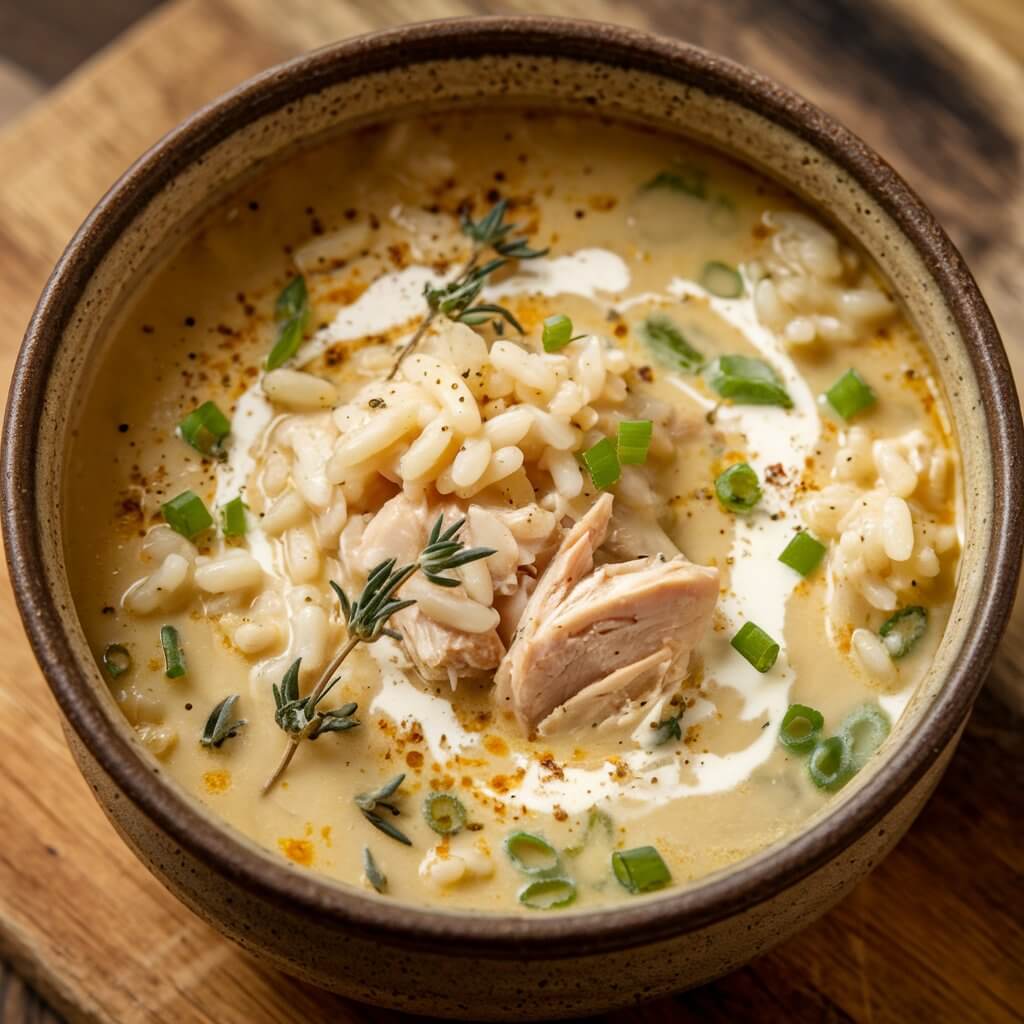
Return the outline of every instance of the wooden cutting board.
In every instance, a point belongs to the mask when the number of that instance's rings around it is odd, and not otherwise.
[[[999,320],[1017,371],[1024,371],[1024,317],[1016,281],[1024,261],[1024,187],[1020,175],[1024,137],[1024,3],[1012,0],[823,0],[735,0],[563,1],[557,4],[460,0],[175,0],[148,18],[0,136],[0,380],[7,381],[23,328],[46,275],[71,233],[98,197],[137,154],[197,106],[268,64],[336,38],[423,17],[540,10],[617,21],[679,35],[744,61],[795,87],[849,124],[889,157],[941,216],[975,269]],[[114,1022],[399,1021],[400,1016],[351,1004],[264,969],[187,912],[129,855],[95,805],[64,747],[55,710],[23,637],[6,579],[0,591],[0,829],[0,949],[70,1020]],[[1018,1021],[1024,1002],[1024,930],[1020,825],[1024,818],[1024,737],[1020,720],[988,688],[943,785],[903,844],[845,903],[805,933],[737,973],[693,993],[608,1017],[619,1024],[644,1021]],[[992,683],[1006,697],[1021,692],[1023,620],[1007,642]],[[3,1020],[31,1019],[11,1003]]]

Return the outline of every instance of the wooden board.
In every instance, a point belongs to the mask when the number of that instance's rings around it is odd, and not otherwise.
[[[880,149],[931,203],[967,254],[999,319],[1017,370],[1024,373],[1024,314],[1015,280],[1024,261],[1024,192],[1020,169],[1024,132],[1024,5],[993,0],[831,0],[817,4],[793,0],[656,0],[628,5],[607,0],[568,0],[555,4],[477,0],[177,0],[157,11],[0,135],[0,379],[6,382],[22,331],[46,275],[76,224],[129,161],[196,106],[270,63],[333,38],[417,18],[457,14],[543,10],[618,21],[680,35],[745,61],[798,89],[844,120]],[[1024,1003],[1024,892],[1019,830],[1024,817],[1024,738],[1020,717],[999,703],[990,688],[981,700],[950,773],[906,840],[849,899],[811,929],[748,967],[696,992],[608,1017],[617,1024],[657,1020],[798,1022],[1017,1021]],[[0,950],[71,1020],[111,1022],[400,1021],[399,1016],[350,1004],[262,969],[183,909],[127,852],[97,809],[65,750],[54,709],[23,637],[6,581],[0,591],[0,680]],[[1004,696],[1021,688],[1023,615],[993,675]],[[16,986],[0,984],[0,1014],[5,1021],[43,1020]]]

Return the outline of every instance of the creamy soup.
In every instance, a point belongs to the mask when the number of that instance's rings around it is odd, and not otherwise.
[[[865,254],[775,184],[706,150],[657,133],[581,117],[506,111],[454,113],[358,130],[261,173],[204,218],[124,308],[93,374],[68,462],[67,543],[78,612],[113,695],[143,744],[198,801],[299,871],[314,870],[402,901],[498,911],[583,909],[698,880],[801,828],[880,748],[932,658],[947,620],[958,566],[957,460],[937,379],[914,329]]]

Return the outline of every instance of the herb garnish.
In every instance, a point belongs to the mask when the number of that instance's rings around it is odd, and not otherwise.
[[[292,279],[279,295],[275,304],[275,316],[278,332],[277,337],[266,362],[266,370],[271,371],[281,366],[295,355],[301,344],[311,314],[308,293],[305,280],[301,275]]]
[[[236,693],[225,698],[214,707],[207,719],[200,740],[201,745],[208,748],[220,748],[225,741],[236,736],[239,730],[248,723],[245,719],[232,720],[235,705],[240,698]]]
[[[522,335],[524,329],[509,310],[497,304],[476,302],[489,276],[513,261],[537,258],[546,254],[548,249],[539,250],[529,247],[527,239],[510,237],[518,227],[515,223],[506,223],[507,201],[502,198],[481,220],[473,221],[464,210],[461,216],[461,229],[474,242],[470,256],[460,273],[451,281],[439,287],[425,286],[424,294],[429,310],[407,343],[402,347],[387,379],[393,379],[405,357],[412,352],[438,314],[442,314],[457,322],[477,326],[493,320],[499,332],[506,321]],[[480,262],[489,248],[498,254],[485,262]]]
[[[334,674],[358,643],[374,643],[382,634],[400,640],[400,635],[385,625],[391,616],[416,602],[395,598],[396,591],[416,572],[421,570],[430,582],[438,586],[455,587],[462,581],[442,574],[494,554],[494,549],[479,547],[467,548],[456,538],[466,520],[462,518],[443,530],[443,514],[439,514],[431,530],[427,542],[415,562],[396,569],[396,558],[385,560],[372,570],[360,595],[353,602],[338,584],[331,580],[331,585],[339,599],[347,627],[348,639],[324,672],[308,696],[301,699],[298,694],[299,659],[291,665],[279,688],[274,686],[277,724],[289,735],[289,743],[278,766],[262,788],[264,795],[270,790],[290,763],[302,740],[315,738],[324,732],[348,730],[358,723],[350,718],[356,709],[354,704],[333,711],[321,712],[316,710],[321,700],[338,681]]]
[[[661,746],[671,741],[679,741],[682,737],[680,723],[680,715],[676,715],[654,724],[651,745],[655,747]]]
[[[377,813],[378,809],[383,808],[395,816],[401,815],[401,811],[390,799],[402,785],[405,775],[402,773],[394,777],[377,789],[370,792],[357,795],[354,799],[367,821],[385,834],[405,845],[411,846],[412,842],[402,831],[384,817]]]
[[[365,875],[367,880],[378,893],[383,893],[387,884],[387,879],[385,875],[378,866],[369,848],[364,846],[363,855],[363,866]]]

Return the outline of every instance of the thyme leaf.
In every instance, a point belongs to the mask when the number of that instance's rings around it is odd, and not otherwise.
[[[385,875],[378,866],[369,848],[364,846],[363,853],[363,863],[364,873],[367,880],[378,893],[383,893],[387,885],[387,879]]]
[[[402,785],[406,775],[402,773],[394,777],[377,789],[367,793],[358,794],[355,798],[355,802],[368,822],[390,837],[406,845],[411,846],[411,841],[400,829],[376,811],[382,807],[396,817],[402,812],[390,799]]]
[[[210,713],[205,724],[200,740],[201,745],[208,748],[220,748],[226,740],[236,737],[239,730],[248,723],[245,719],[232,720],[235,705],[239,699],[239,695],[234,694],[226,697],[215,706]]]
[[[353,601],[334,580],[331,586],[338,598],[347,627],[348,639],[307,696],[301,697],[299,691],[300,658],[290,665],[280,683],[273,686],[276,724],[289,736],[289,742],[276,769],[264,785],[263,794],[269,792],[287,768],[303,739],[315,740],[324,733],[348,731],[360,724],[353,716],[358,707],[354,703],[330,710],[321,710],[319,705],[341,678],[334,674],[358,643],[374,643],[382,634],[400,641],[400,634],[386,625],[392,615],[414,604],[414,600],[398,598],[395,593],[415,573],[420,570],[432,584],[445,587],[459,586],[461,580],[444,574],[461,566],[495,554],[493,548],[466,548],[458,538],[464,518],[444,529],[443,515],[439,514],[416,561],[399,568],[395,558],[385,560],[371,570],[363,590]],[[371,806],[365,813],[369,819],[374,810]]]
[[[497,333],[502,333],[506,322],[521,334],[525,331],[510,310],[497,304],[476,302],[490,275],[513,262],[541,257],[547,253],[547,249],[536,249],[530,246],[526,237],[511,237],[518,229],[517,224],[506,222],[507,200],[498,201],[480,220],[474,221],[464,209],[460,217],[462,231],[474,244],[465,266],[454,279],[441,286],[426,286],[423,293],[429,311],[401,350],[387,378],[393,379],[403,361],[415,348],[436,316],[443,315],[457,322],[477,326],[490,322]],[[497,254],[485,260],[488,250]]]
[[[661,746],[671,741],[679,741],[682,737],[681,728],[679,722],[681,716],[676,715],[668,718],[660,722],[655,725],[651,743],[653,747]]]

